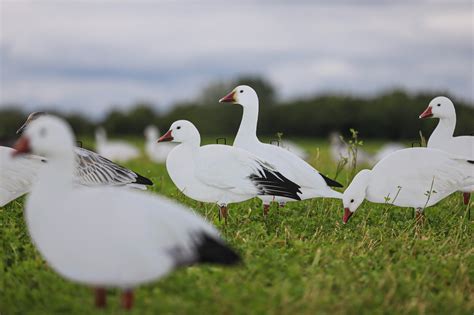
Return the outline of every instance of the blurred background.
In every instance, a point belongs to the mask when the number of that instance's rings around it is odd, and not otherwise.
[[[233,2],[213,1],[19,1],[1,0],[0,49],[0,140],[15,138],[14,132],[32,110],[54,112],[66,117],[80,136],[90,136],[100,124],[113,136],[142,136],[146,125],[155,124],[164,132],[175,119],[190,119],[206,136],[234,135],[240,122],[241,108],[217,102],[237,84],[249,84],[259,92],[261,110],[258,130],[260,135],[273,136],[280,131],[287,137],[326,138],[333,130],[348,134],[350,128],[357,129],[361,139],[416,139],[420,129],[428,136],[437,121],[421,121],[417,118],[435,95],[446,95],[454,101],[458,116],[457,135],[474,133],[473,55],[473,1],[244,1]]]

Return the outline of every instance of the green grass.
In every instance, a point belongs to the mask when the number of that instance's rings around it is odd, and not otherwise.
[[[364,203],[346,226],[341,224],[342,206],[339,200],[319,199],[290,204],[280,209],[273,205],[268,218],[264,219],[260,203],[257,199],[230,206],[230,218],[227,226],[217,220],[217,206],[192,201],[178,192],[170,180],[163,165],[156,165],[144,158],[127,164],[131,168],[151,178],[156,184],[150,191],[169,196],[193,208],[219,227],[225,238],[243,255],[244,264],[234,268],[199,266],[178,270],[163,280],[136,289],[136,304],[131,314],[474,314],[474,277],[473,223],[466,218],[466,210],[459,192],[426,210],[427,221],[421,230],[415,227],[411,209]],[[105,311],[94,309],[91,289],[62,279],[45,264],[32,244],[23,220],[22,210],[24,199],[20,199],[0,209],[0,311],[1,315],[14,314],[117,314],[124,313],[119,306],[119,291],[113,290],[108,293],[109,304]],[[325,141],[300,141],[311,151],[311,163],[330,176],[334,175],[336,167],[329,159]],[[346,186],[349,179],[345,171],[337,178]],[[366,144],[374,149],[378,144]]]

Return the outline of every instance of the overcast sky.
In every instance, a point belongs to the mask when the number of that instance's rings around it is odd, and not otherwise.
[[[164,110],[176,101],[192,99],[210,82],[235,78],[239,74],[259,74],[269,79],[276,87],[280,97],[289,98],[330,91],[369,95],[394,87],[404,87],[410,90],[443,90],[473,103],[474,15],[472,1],[346,1],[331,5],[325,2],[287,1],[179,1],[174,2],[104,1],[0,1],[1,15],[0,48],[1,66],[0,108],[11,102],[24,104],[29,110],[53,104],[64,110],[81,111],[92,116],[100,116],[112,106],[126,107],[139,100],[151,101]]]

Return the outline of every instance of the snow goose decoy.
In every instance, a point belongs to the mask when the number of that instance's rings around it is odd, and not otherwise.
[[[433,99],[423,113],[421,113],[419,117],[420,119],[429,118],[439,118],[439,122],[429,138],[427,145],[428,148],[436,148],[456,155],[465,157],[471,160],[474,160],[474,136],[453,136],[456,125],[456,114],[454,105],[450,99],[444,96],[440,96]],[[470,195],[474,190],[474,186],[469,186],[462,189],[461,190],[464,196],[464,204],[469,204]]]
[[[45,159],[41,157],[33,155],[25,155],[15,159],[12,158],[12,154],[16,151],[12,148],[0,146],[0,208],[28,192],[36,179],[38,170],[44,165]]]
[[[165,163],[168,155],[175,146],[174,144],[170,143],[165,143],[157,144],[156,140],[160,137],[160,133],[157,127],[151,125],[147,127],[144,132],[146,141],[145,146],[145,151],[149,159],[157,163]]]
[[[285,174],[262,159],[240,148],[224,145],[210,145],[200,146],[201,138],[198,130],[190,121],[180,120],[173,123],[168,132],[161,137],[157,142],[171,141],[181,143],[170,152],[167,158],[166,165],[169,174],[175,185],[189,198],[203,202],[217,203],[220,209],[220,215],[227,217],[227,204],[241,202],[261,195],[279,196],[294,200],[300,200],[300,186],[287,179]]]
[[[323,175],[303,160],[291,152],[280,147],[260,142],[256,134],[259,108],[259,101],[256,92],[249,86],[242,85],[237,87],[231,92],[220,100],[220,102],[239,104],[243,107],[243,117],[237,134],[234,143],[234,147],[242,148],[258,156],[267,161],[293,182],[300,186],[302,193],[300,196],[302,200],[311,198],[320,197],[341,198],[342,195],[338,192],[331,189],[330,186],[335,187],[342,187],[341,184]],[[264,211],[268,211],[269,206],[271,201],[278,201],[280,204],[290,200],[288,198],[275,196],[258,196],[262,199],[264,206]]]
[[[45,157],[49,160],[41,170],[33,189],[26,202],[25,217],[30,235],[37,248],[46,261],[54,270],[67,279],[96,288],[96,306],[105,307],[105,289],[115,287],[123,290],[122,303],[127,310],[133,306],[133,287],[159,279],[178,267],[200,263],[231,265],[238,263],[240,259],[238,255],[226,245],[215,228],[189,209],[163,197],[136,190],[104,186],[98,187],[76,187],[73,183],[75,163],[74,138],[71,128],[61,119],[51,116],[44,116],[31,123],[15,146],[18,154],[31,152]]]
[[[146,190],[146,185],[154,185],[151,181],[143,176],[117,164],[103,157],[96,153],[80,147],[74,147],[74,151],[76,156],[76,160],[75,183],[88,186],[100,185],[123,186],[131,187]],[[35,112],[30,114],[25,123],[17,130],[17,134],[21,134],[33,120],[48,114],[42,112]]]
[[[456,157],[444,151],[426,148],[408,148],[394,152],[376,164],[372,170],[365,169],[358,173],[343,194],[344,213],[343,220],[345,224],[365,199],[375,203],[386,203],[404,207],[411,207],[415,209],[417,214],[417,220],[423,216],[423,209],[433,205],[463,187],[474,184],[474,162],[463,158]]]
[[[120,141],[116,140],[112,141],[108,141],[106,132],[104,128],[98,128],[96,131],[96,147],[98,154],[99,154],[110,160],[120,162],[126,162],[133,159],[137,158],[140,154],[138,149],[134,146],[124,141]]]

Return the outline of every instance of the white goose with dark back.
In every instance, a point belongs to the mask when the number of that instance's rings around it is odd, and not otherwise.
[[[201,138],[198,130],[190,121],[181,120],[173,123],[168,132],[160,138],[158,142],[171,141],[181,143],[168,154],[166,164],[169,175],[179,190],[192,199],[204,202],[211,202],[219,204],[223,217],[227,217],[227,204],[240,202],[262,195],[286,197],[291,200],[300,200],[300,187],[285,177],[285,174],[261,158],[254,155],[243,149],[225,145],[210,145],[200,146]]]
[[[159,279],[178,267],[198,263],[209,263],[231,265],[239,262],[239,256],[223,242],[215,228],[189,209],[163,197],[136,190],[110,187],[76,187],[73,183],[75,162],[73,130],[61,119],[51,116],[44,116],[31,123],[16,145],[16,155],[30,152],[47,157],[48,163],[39,171],[38,178],[26,202],[25,216],[29,232],[38,250],[52,268],[62,276],[70,280],[95,287],[96,291],[96,306],[105,307],[105,288],[115,287],[123,290],[123,306],[128,309],[133,305],[133,288],[141,284]]]
[[[259,109],[259,102],[257,94],[251,87],[243,85],[237,87],[231,92],[219,101],[225,103],[240,104],[243,108],[243,114],[241,123],[233,145],[235,147],[244,149],[267,161],[276,168],[290,180],[301,187],[301,200],[319,197],[340,198],[342,197],[341,193],[333,190],[329,187],[343,187],[339,183],[323,175],[306,162],[291,152],[280,147],[260,142],[256,134]],[[286,197],[275,196],[260,196],[264,204],[264,209],[268,209],[270,202],[274,201],[283,202],[292,201]]]

